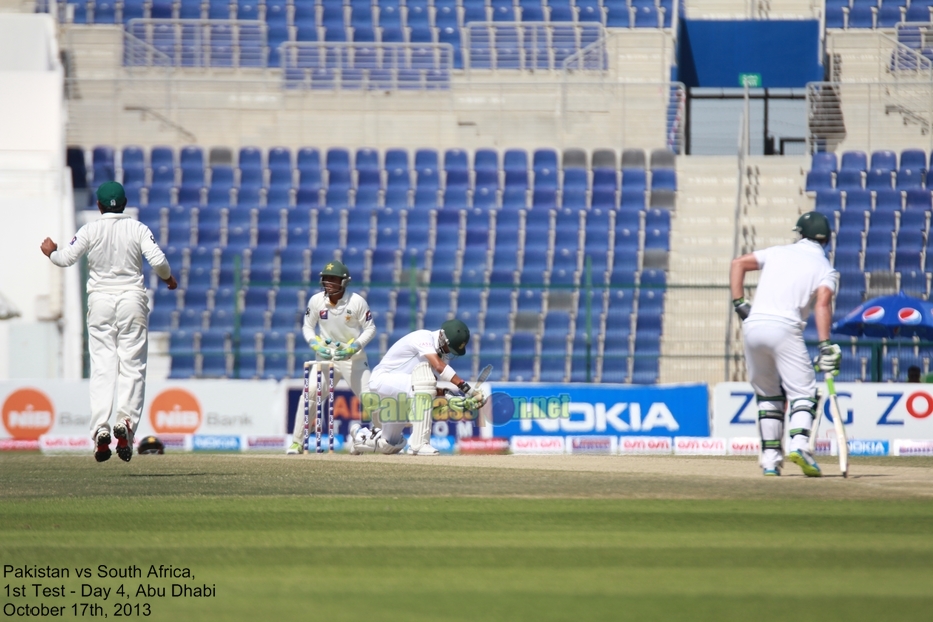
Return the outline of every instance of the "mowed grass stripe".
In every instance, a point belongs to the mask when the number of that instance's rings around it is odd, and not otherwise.
[[[192,568],[196,585],[217,586],[216,599],[172,598],[152,600],[153,620],[638,620],[745,620],[780,616],[801,620],[928,620],[933,606],[933,504],[923,499],[801,499],[787,488],[819,491],[825,482],[781,483],[774,499],[741,499],[722,482],[713,499],[564,498],[578,482],[595,489],[604,482],[582,473],[556,483],[549,473],[485,470],[491,496],[458,497],[456,491],[472,471],[415,467],[382,470],[376,478],[399,477],[391,489],[412,488],[412,494],[376,494],[373,486],[354,496],[281,494],[280,481],[262,461],[194,460],[176,468],[187,473],[227,466],[240,470],[236,495],[209,479],[188,476],[182,492],[165,483],[176,477],[135,476],[129,471],[100,472],[69,460],[35,458],[17,461],[0,460],[0,563],[92,567],[160,564]],[[336,462],[327,466],[327,477],[358,493],[366,474]],[[509,497],[510,492],[535,478],[548,479],[558,499]],[[89,583],[110,588],[123,583],[132,593],[141,584],[167,586],[179,579],[100,579],[95,576]],[[52,471],[54,480],[41,496],[32,496],[16,471],[26,471],[29,483]],[[164,468],[165,463],[139,461],[138,469]],[[115,484],[136,483],[124,496]],[[674,495],[692,485],[688,477]],[[447,494],[425,495],[424,489]]]

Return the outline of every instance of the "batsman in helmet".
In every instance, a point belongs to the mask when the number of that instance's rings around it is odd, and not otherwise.
[[[444,321],[439,330],[415,330],[394,343],[373,371],[370,383],[371,390],[383,398],[395,399],[408,404],[407,421],[382,422],[382,429],[364,430],[357,425],[351,426],[349,441],[351,454],[374,453],[393,454],[401,451],[407,444],[402,432],[410,423],[412,430],[408,443],[408,454],[423,456],[437,455],[438,451],[430,444],[434,398],[443,394],[445,386],[455,387],[460,395],[449,399],[448,404],[459,410],[476,410],[486,402],[486,396],[478,386],[474,388],[459,375],[450,364],[456,357],[464,355],[470,338],[469,328],[459,318]]]
[[[782,445],[786,411],[789,404],[789,460],[800,466],[807,477],[822,476],[820,468],[809,451],[809,438],[818,402],[814,369],[831,374],[840,368],[841,352],[839,346],[829,342],[833,297],[837,289],[838,275],[827,259],[824,248],[832,235],[827,217],[815,211],[801,214],[794,229],[801,237],[796,243],[759,250],[736,258],[731,262],[730,285],[734,309],[741,320],[748,377],[756,395],[762,451],[759,461],[765,475],[780,475],[784,455]],[[819,355],[814,362],[810,361],[802,333],[812,309],[819,339]],[[744,279],[746,272],[761,271],[754,300],[751,304],[744,299]]]
[[[311,296],[306,307],[303,328],[303,334],[315,354],[316,360],[333,362],[335,384],[344,379],[358,397],[369,391],[370,371],[364,348],[376,335],[376,328],[369,305],[363,297],[355,293],[347,293],[347,286],[351,279],[349,271],[341,261],[331,260],[324,265],[320,273],[321,291]],[[296,416],[292,442],[287,450],[286,454],[299,454],[304,452],[305,434],[303,416]],[[304,396],[298,406],[298,415],[304,412]],[[326,386],[323,391],[326,399]]]

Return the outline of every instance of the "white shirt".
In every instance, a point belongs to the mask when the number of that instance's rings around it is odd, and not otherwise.
[[[821,244],[807,239],[802,239],[793,244],[773,247],[754,252],[761,274],[749,317],[746,321],[778,318],[803,329],[812,310],[818,288],[825,287],[836,293],[838,274],[829,263]]]
[[[418,364],[427,362],[426,354],[437,354],[437,345],[440,331],[417,330],[404,336],[391,346],[373,372],[374,377],[383,373],[393,373],[410,374]]]
[[[142,257],[144,256],[160,278],[165,279],[172,275],[168,262],[148,226],[133,219],[128,214],[104,213],[100,219],[89,223],[80,228],[67,246],[60,247],[49,256],[56,266],[67,267],[72,265],[82,256],[87,253],[89,272],[87,292],[118,293],[129,291],[145,291],[144,279],[142,273]]]
[[[376,332],[376,327],[368,304],[362,296],[354,293],[344,294],[335,304],[331,304],[330,300],[322,290],[311,297],[307,304],[303,329],[303,336],[309,344],[314,340],[316,332],[324,339],[345,344],[352,339],[362,348],[355,356],[361,356],[362,349],[372,340]]]

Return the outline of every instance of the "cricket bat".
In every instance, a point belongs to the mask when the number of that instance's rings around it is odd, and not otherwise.
[[[839,464],[843,477],[847,479],[848,459],[848,453],[847,440],[843,421],[834,384],[833,373],[827,372],[824,377],[827,387],[829,402],[837,439]]]
[[[493,365],[489,364],[483,368],[480,373],[474,386],[477,388],[481,386],[488,378],[493,370]]]

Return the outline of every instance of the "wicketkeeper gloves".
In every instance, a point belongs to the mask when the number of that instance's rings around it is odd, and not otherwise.
[[[744,297],[740,297],[742,298],[734,299],[732,302],[736,313],[740,318],[743,322],[747,318],[749,314],[751,309],[751,305],[746,301]]]
[[[324,343],[322,343],[319,339],[310,344],[312,349],[318,357],[324,360],[331,360],[333,357],[333,352],[331,348]]]
[[[827,340],[819,343],[819,354],[814,361],[816,370],[822,372],[827,372],[831,373],[838,370],[841,360],[841,350],[839,346]]]
[[[347,343],[342,348],[339,342],[335,344],[336,350],[333,359],[336,361],[340,361],[348,359],[360,351],[361,347],[358,342]]]

